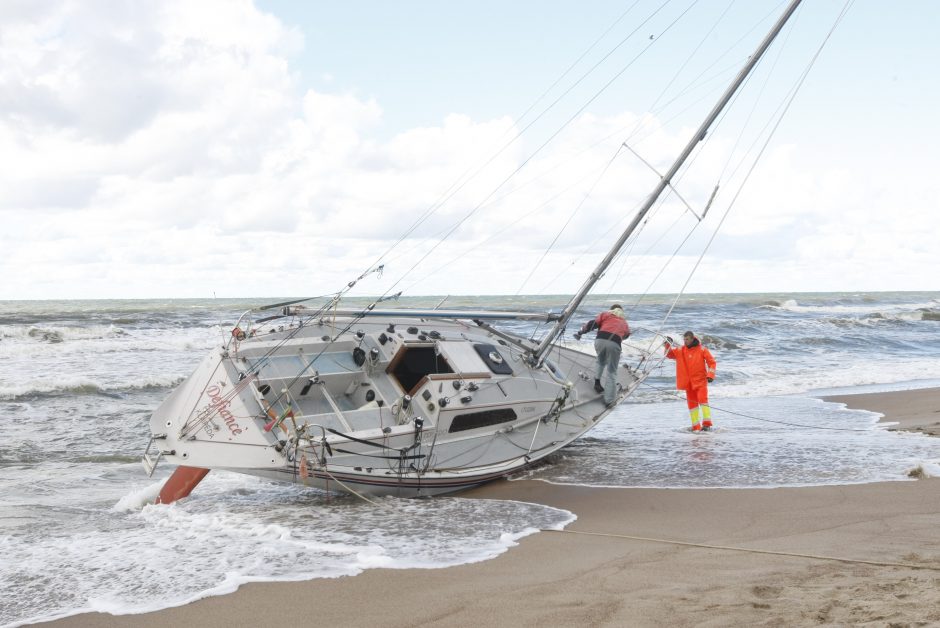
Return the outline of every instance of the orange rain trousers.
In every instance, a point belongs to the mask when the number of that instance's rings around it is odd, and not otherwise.
[[[688,407],[690,410],[702,405],[708,405],[708,391],[707,386],[708,385],[697,388],[689,388],[685,389]]]

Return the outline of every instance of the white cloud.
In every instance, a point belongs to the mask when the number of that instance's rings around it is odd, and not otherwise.
[[[478,121],[460,113],[378,139],[385,123],[381,103],[350,93],[323,93],[304,88],[291,66],[291,55],[303,47],[302,36],[245,0],[238,2],[162,2],[107,5],[67,2],[5,4],[0,10],[0,221],[0,298],[291,295],[327,292],[356,276],[466,173],[472,171],[516,133],[509,117]],[[856,289],[937,287],[937,263],[934,251],[937,183],[913,183],[914,175],[881,163],[886,179],[840,164],[815,169],[800,163],[812,147],[784,145],[771,149],[742,196],[692,289],[706,290],[817,289]],[[400,285],[418,293],[513,293],[604,168],[626,131],[645,124],[633,147],[662,170],[692,131],[663,128],[655,118],[625,112],[610,116],[582,115],[510,183],[497,191],[453,237]],[[525,291],[565,292],[577,286],[624,223],[657,177],[626,152],[594,188]],[[439,237],[487,197],[541,140],[513,142],[391,255],[385,280],[364,284],[363,293],[381,292],[437,243]],[[643,290],[694,222],[672,198],[652,221],[632,251],[650,257],[613,268],[605,280],[617,291]],[[698,209],[705,204],[731,145],[719,135],[680,184],[682,194]],[[675,265],[653,289],[677,289],[735,186],[723,181],[723,195]],[[922,279],[900,283],[895,276],[914,272]]]

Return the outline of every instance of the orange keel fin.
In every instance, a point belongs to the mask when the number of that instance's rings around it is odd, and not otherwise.
[[[157,504],[169,504],[188,496],[192,491],[202,480],[208,473],[210,469],[184,466],[179,466],[167,480],[164,484],[155,502]]]

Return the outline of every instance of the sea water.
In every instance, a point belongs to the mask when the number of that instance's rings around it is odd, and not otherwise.
[[[226,333],[243,310],[264,302],[227,300],[0,302],[0,626],[94,610],[123,614],[158,609],[233,590],[242,582],[342,576],[373,568],[441,567],[491,558],[540,528],[565,526],[574,515],[537,504],[449,497],[421,500],[381,499],[376,506],[354,498],[222,472],[212,472],[190,498],[169,506],[148,505],[170,469],[162,467],[148,479],[138,461],[148,439],[148,415]],[[772,487],[902,480],[918,465],[933,470],[940,457],[940,439],[887,431],[876,415],[817,400],[819,391],[919,387],[940,384],[940,293],[877,293],[797,295],[693,295],[682,299],[664,325],[671,298],[618,296],[589,302],[577,319],[579,324],[616,300],[624,305],[635,335],[628,341],[638,347],[652,346],[659,331],[678,338],[685,329],[695,330],[719,361],[717,381],[709,388],[718,429],[708,434],[691,434],[685,403],[675,397],[670,362],[662,363],[633,397],[581,440],[520,477],[570,484],[657,487]],[[447,306],[557,312],[565,301],[558,297],[461,297],[448,299]],[[509,323],[508,328],[535,336],[543,330],[532,323]],[[434,306],[440,298],[403,300],[402,306]]]

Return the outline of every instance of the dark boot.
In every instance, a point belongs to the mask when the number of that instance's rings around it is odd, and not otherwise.
[[[604,389],[601,384],[599,379],[595,379],[594,382],[594,390],[598,393],[603,393]]]

